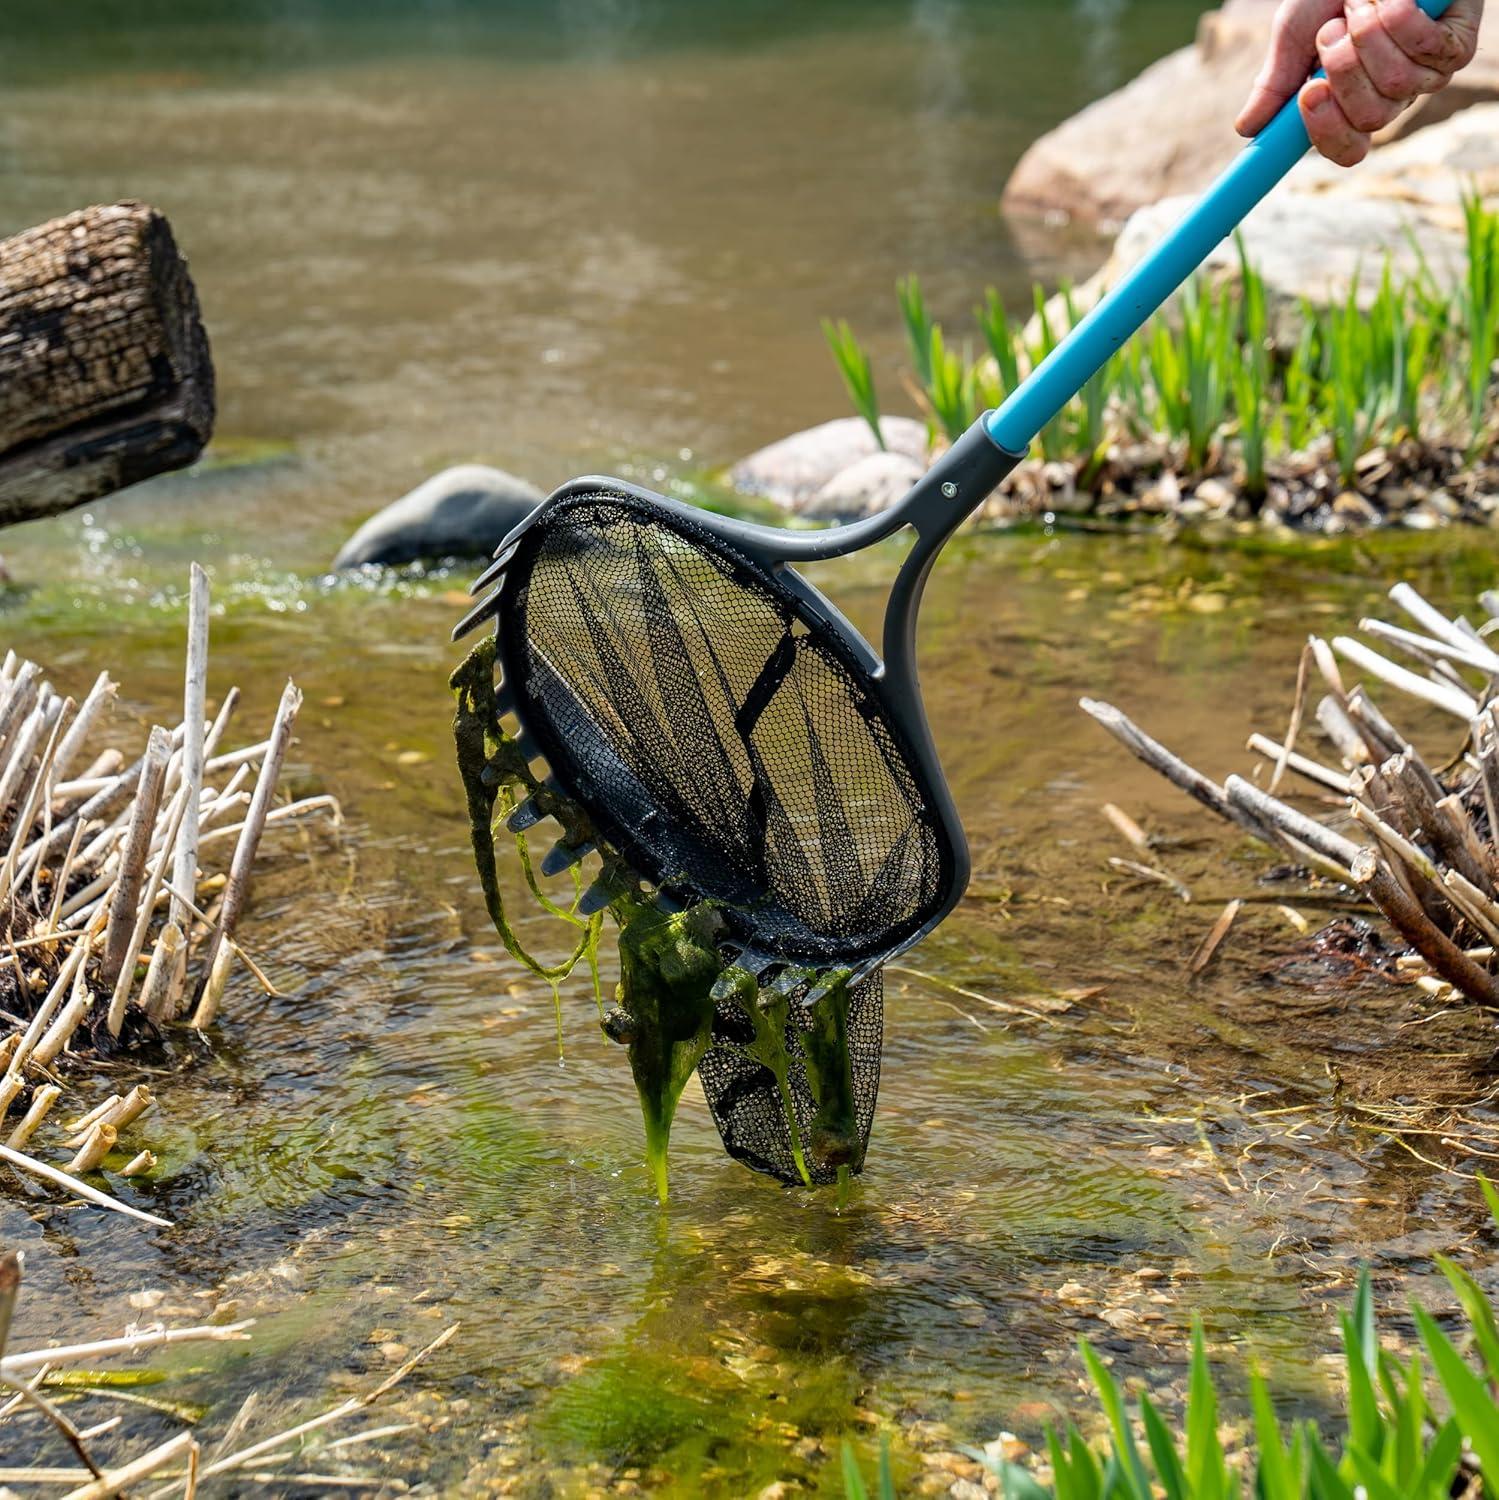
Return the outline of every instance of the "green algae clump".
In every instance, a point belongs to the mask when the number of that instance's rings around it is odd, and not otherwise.
[[[457,764],[466,795],[472,850],[488,913],[509,954],[550,985],[557,1000],[559,1037],[561,1023],[559,987],[582,959],[588,962],[598,992],[597,945],[603,914],[584,919],[574,909],[582,888],[574,872],[575,899],[572,909],[562,907],[540,890],[523,834],[513,835],[528,887],[545,910],[581,930],[574,950],[557,964],[545,965],[522,945],[506,915],[499,883],[494,831],[497,804],[502,817],[514,807],[514,787],[521,786],[533,797],[547,795],[535,779],[519,746],[505,733],[499,719],[495,687],[496,642],[490,636],[479,643],[448,679],[457,701],[453,727]],[[581,841],[588,835],[565,799],[550,797],[546,811],[558,817],[568,838]]]
[[[713,989],[724,967],[716,943],[723,921],[711,905],[701,903],[681,912],[665,912],[644,902],[621,900],[614,907],[620,922],[619,946],[621,974],[617,996],[628,1025],[622,1030],[616,1024],[615,1035],[623,1034],[644,1120],[647,1156],[662,1203],[668,1196],[667,1151],[671,1127],[681,1093],[710,1043],[714,1016]]]
[[[843,970],[826,978],[827,991],[807,1007],[811,1027],[802,1037],[808,1082],[817,1107],[809,1131],[808,1147],[817,1163],[837,1168],[841,1185],[845,1185],[848,1173],[861,1170],[865,1147],[858,1122],[848,1042],[849,971]]]
[[[603,911],[584,916],[577,908],[584,889],[577,866],[572,867],[573,901],[566,905],[542,888],[523,833],[511,832],[527,890],[544,911],[578,929],[577,943],[561,961],[547,965],[526,950],[508,919],[501,888],[494,830],[524,796],[561,825],[565,842],[575,847],[597,843],[585,810],[538,781],[519,746],[500,723],[495,682],[497,646],[492,636],[481,641],[449,678],[457,700],[453,728],[458,769],[464,786],[474,859],[489,916],[510,955],[552,987],[561,1049],[561,986],[581,961],[589,964],[603,1032],[626,1048],[643,1116],[647,1159],[662,1203],[668,1196],[667,1154],[672,1123],[684,1087],[712,1043],[718,1003],[732,1003],[747,1019],[753,1035],[735,1046],[774,1077],[797,1172],[805,1186],[815,1186],[807,1154],[819,1168],[836,1168],[842,1189],[864,1160],[848,1046],[849,972],[784,969],[775,983],[762,989],[751,972],[728,962],[718,948],[726,927],[722,913],[709,901],[669,913],[640,891],[639,879],[610,851],[600,848],[609,911],[619,925],[620,977],[615,1008],[604,1014],[597,955]],[[797,1037],[815,1110],[804,1142],[790,1076],[798,1055],[791,1038]],[[792,1007],[805,1004],[808,1026],[793,1020]]]

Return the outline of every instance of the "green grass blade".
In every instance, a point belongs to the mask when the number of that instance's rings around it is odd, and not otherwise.
[[[1176,1447],[1160,1415],[1148,1397],[1142,1396],[1140,1403],[1141,1417],[1156,1474],[1167,1500],[1194,1500]]]
[[[851,1444],[845,1440],[842,1446],[842,1472],[846,1500],[869,1500],[868,1494],[857,1459]]]
[[[1422,1500],[1429,1495],[1433,1500],[1451,1495],[1453,1479],[1462,1454],[1462,1433],[1456,1419],[1449,1419],[1441,1428],[1433,1440],[1422,1469],[1415,1482],[1412,1494]]]
[[[1152,1500],[1152,1490],[1125,1411],[1120,1391],[1110,1372],[1086,1340],[1080,1342],[1081,1352],[1097,1390],[1114,1438],[1115,1457],[1123,1478],[1132,1486],[1130,1493],[1137,1500]]]
[[[1206,1358],[1204,1335],[1200,1321],[1194,1318],[1187,1415],[1187,1472],[1195,1500],[1223,1500],[1225,1493],[1225,1466],[1223,1450],[1218,1435],[1218,1405],[1216,1392]]]
[[[1069,1430],[1068,1455],[1068,1469],[1072,1482],[1071,1494],[1064,1498],[1059,1491],[1058,1500],[1098,1500],[1105,1494],[1105,1480],[1103,1468],[1077,1428],[1073,1425]]]
[[[1355,1491],[1344,1479],[1319,1441],[1313,1439],[1308,1448],[1309,1472],[1309,1500],[1358,1500]]]
[[[1499,1330],[1493,1310],[1483,1292],[1471,1275],[1444,1256],[1438,1254],[1435,1258],[1438,1266],[1451,1286],[1468,1320],[1491,1381],[1499,1385]]]
[[[1258,1452],[1257,1479],[1261,1500],[1300,1500],[1300,1486],[1296,1482],[1291,1460],[1282,1442],[1278,1420],[1264,1378],[1257,1372],[1251,1376],[1251,1399]]]
[[[878,1490],[879,1500],[897,1500],[888,1435],[882,1433],[878,1467]]]
[[[1485,1492],[1491,1497],[1499,1497],[1499,1429],[1499,1408],[1480,1379],[1469,1369],[1447,1337],[1426,1310],[1415,1304],[1412,1309],[1422,1341],[1463,1435],[1471,1445],[1485,1477]]]
[[[1480,1175],[1478,1181],[1495,1226],[1499,1229],[1499,1191],[1487,1177]]]
[[[905,329],[909,354],[919,384],[924,388],[931,385],[933,374],[930,355],[933,325],[918,278],[913,274],[899,280],[896,285],[897,299]]]
[[[1004,1500],[1053,1500],[1053,1495],[1023,1468],[1002,1460],[995,1470],[1000,1480],[1000,1492]],[[1059,1490],[1056,1495],[1061,1500],[1061,1495]]]
[[[824,318],[822,325],[824,336],[855,411],[869,426],[880,449],[885,447],[879,421],[879,407],[870,359],[845,320],[833,321]]]
[[[1360,1486],[1366,1493],[1369,1500],[1416,1500],[1415,1496],[1397,1489],[1383,1474],[1377,1461],[1360,1449],[1351,1449],[1348,1458],[1355,1472]]]

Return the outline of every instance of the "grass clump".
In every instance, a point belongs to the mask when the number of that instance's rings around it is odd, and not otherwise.
[[[1239,242],[1240,274],[1237,289],[1217,287],[1202,273],[1190,280],[1170,310],[1158,314],[1076,395],[1036,439],[1037,458],[1070,467],[1074,486],[1096,498],[1119,484],[1119,454],[1198,478],[1222,474],[1258,503],[1278,474],[1321,468],[1340,489],[1358,488],[1376,450],[1443,453],[1447,470],[1492,449],[1496,438],[1492,381],[1499,350],[1499,211],[1487,209],[1474,191],[1464,198],[1465,270],[1455,287],[1441,288],[1428,269],[1401,283],[1385,263],[1376,283],[1355,284],[1341,303],[1321,309],[1303,301],[1294,339],[1277,344],[1268,315],[1266,286]],[[973,313],[981,341],[978,354],[934,319],[915,275],[896,285],[909,367],[906,378],[937,441],[952,441],[987,409],[998,406],[1080,321],[1085,311],[1068,285],[1052,300],[1037,286],[1029,318],[1013,320],[992,288]],[[878,431],[872,362],[846,322],[824,327],[855,408]]]
[[[1361,1274],[1352,1308],[1340,1318],[1348,1411],[1336,1436],[1305,1420],[1283,1429],[1262,1375],[1251,1375],[1252,1452],[1226,1453],[1219,1434],[1219,1397],[1199,1326],[1194,1329],[1187,1406],[1178,1434],[1145,1394],[1132,1414],[1114,1377],[1085,1340],[1081,1347],[1107,1438],[1101,1447],[1088,1443],[1076,1425],[1045,1433],[1045,1468],[1037,1471],[976,1451],[971,1453],[996,1475],[1003,1500],[1235,1500],[1240,1496],[1271,1500],[1494,1500],[1499,1494],[1499,1328],[1493,1306],[1470,1273],[1440,1255],[1436,1259],[1462,1310],[1467,1354],[1427,1311],[1413,1304],[1412,1312],[1422,1351],[1402,1360],[1380,1345],[1369,1274]],[[851,1450],[844,1449],[845,1494],[852,1500],[867,1500],[870,1493]],[[884,1452],[874,1492],[881,1500],[895,1500],[897,1490]],[[1499,1196],[1486,1180],[1481,1184],[1494,1220],[1499,1225]]]

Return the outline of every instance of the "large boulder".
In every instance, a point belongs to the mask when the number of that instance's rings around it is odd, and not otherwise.
[[[529,482],[493,467],[471,464],[444,469],[367,520],[344,545],[333,562],[336,571],[368,564],[394,565],[424,559],[485,556],[544,499],[542,492]]]
[[[1461,233],[1424,212],[1419,205],[1389,199],[1282,191],[1267,198],[1246,218],[1240,230],[1247,258],[1264,280],[1272,334],[1284,339],[1288,325],[1299,326],[1299,308],[1303,298],[1320,307],[1342,302],[1356,283],[1359,300],[1366,305],[1377,294],[1383,266],[1387,258],[1397,284],[1429,271],[1439,284],[1451,285],[1462,271],[1464,247]],[[1189,196],[1163,200],[1132,215],[1104,266],[1074,298],[1079,305],[1088,306],[1151,249],[1196,200]],[[1204,271],[1218,284],[1239,279],[1239,253],[1234,241],[1224,241],[1203,262]]]
[[[1499,197],[1499,103],[1490,102],[1473,106],[1381,148],[1354,172],[1345,171],[1319,157],[1310,157],[1296,168],[1287,184],[1297,194],[1317,194],[1343,201],[1351,199],[1375,200],[1405,205],[1421,218],[1456,230],[1462,228],[1462,197],[1475,188],[1487,202]]]
[[[766,446],[733,465],[727,475],[730,486],[742,493],[764,497],[794,512],[800,512],[829,482],[857,461],[881,452],[868,426],[861,418],[849,417],[826,422]],[[924,463],[928,446],[925,425],[908,417],[882,417],[879,423],[886,450]]]
[[[1196,193],[1206,186],[1243,146],[1232,122],[1263,60],[1275,7],[1271,0],[1231,0],[1220,10],[1201,17],[1196,42],[1161,59],[1120,90],[1102,98],[1037,140],[1018,162],[1003,192],[1003,209],[1021,218],[1038,215],[1113,231],[1136,210],[1167,196]],[[1444,92],[1416,103],[1378,138],[1382,142],[1398,140],[1440,122],[1473,105],[1499,99],[1499,7],[1491,7],[1483,22],[1478,57]]]
[[[1082,223],[1108,233],[1141,207],[1165,196],[1192,192],[1211,180],[1244,144],[1232,127],[1237,104],[1247,93],[1264,55],[1273,5],[1253,3],[1201,16],[1196,43],[1166,55],[1121,89],[1098,100],[1035,141],[1020,159],[1004,188],[1002,206],[1007,213]]]
[[[884,511],[902,499],[926,472],[925,463],[903,452],[879,451],[860,458],[832,478],[799,510],[803,520],[848,521]]]
[[[1308,159],[1244,221],[1241,231],[1248,258],[1265,279],[1272,332],[1280,342],[1293,341],[1299,331],[1301,299],[1320,305],[1343,301],[1356,280],[1362,302],[1374,298],[1386,260],[1398,282],[1430,273],[1440,285],[1452,286],[1466,269],[1461,196],[1473,186],[1486,198],[1499,197],[1499,103],[1471,108],[1382,148],[1355,172],[1344,171],[1316,156]],[[1154,245],[1195,200],[1187,195],[1144,206],[1130,217],[1102,268],[1073,292],[1074,307],[1085,311]],[[1240,262],[1235,244],[1226,240],[1206,259],[1205,270],[1220,284],[1238,279]],[[1047,306],[1054,327],[1065,326],[1065,304],[1059,294]]]

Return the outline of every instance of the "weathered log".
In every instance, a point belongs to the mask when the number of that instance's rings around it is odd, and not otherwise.
[[[194,287],[165,217],[142,203],[125,202],[78,211],[0,242],[0,525],[51,515],[196,460],[211,434],[214,412],[214,373]]]

